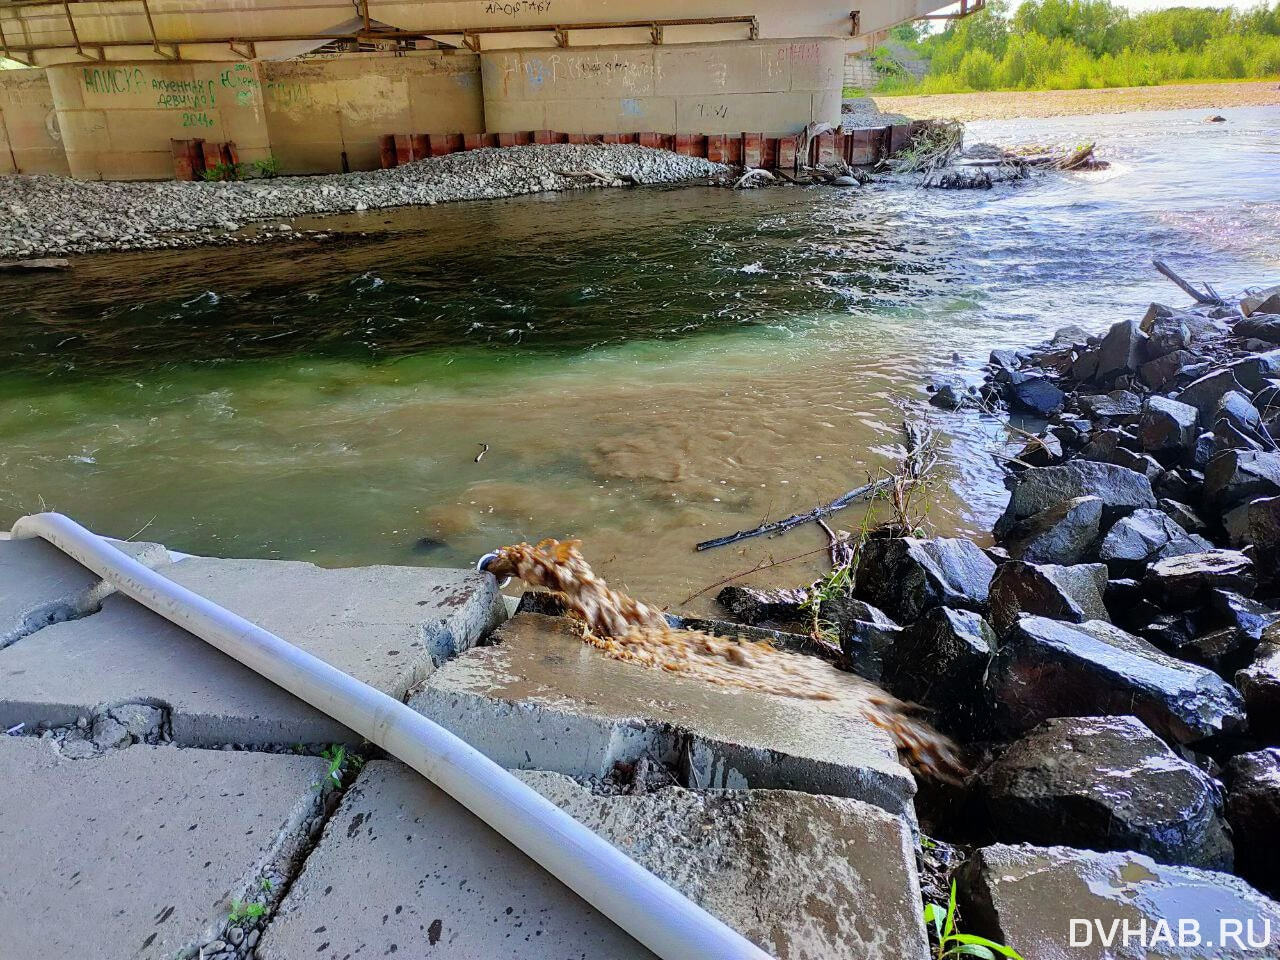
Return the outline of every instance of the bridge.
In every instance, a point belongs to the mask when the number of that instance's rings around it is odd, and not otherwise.
[[[844,59],[868,47],[896,23],[939,14],[944,0],[875,0],[851,11],[848,0],[799,0],[785,5],[757,0],[610,0],[213,0],[5,0],[0,3],[0,55],[32,68],[0,71],[0,173],[55,173],[90,179],[163,179],[175,176],[175,141],[220,144],[239,162],[299,174],[375,168],[382,164],[387,136],[432,138],[441,145],[467,136],[554,137],[792,135],[813,122],[839,123]]]

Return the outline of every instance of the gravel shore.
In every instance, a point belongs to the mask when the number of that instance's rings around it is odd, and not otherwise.
[[[0,260],[97,251],[190,246],[216,239],[247,224],[306,215],[355,212],[370,209],[511,196],[547,191],[582,189],[602,184],[591,176],[565,176],[567,172],[590,170],[644,184],[669,183],[716,176],[727,168],[707,160],[635,145],[561,145],[481,149],[432,158],[392,169],[348,174],[218,183],[192,182],[97,182],[45,176],[9,176],[0,179]]]
[[[1280,85],[1274,81],[1050,91],[1020,91],[920,96],[879,96],[867,98],[884,114],[909,116],[914,119],[950,118],[965,121],[1030,117],[1042,117],[1204,108],[1213,109],[1247,106],[1280,105]]]

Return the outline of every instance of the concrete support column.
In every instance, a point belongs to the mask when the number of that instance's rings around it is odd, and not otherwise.
[[[481,53],[486,128],[491,134],[546,130],[575,134],[654,132],[696,134],[739,134],[746,130],[776,136],[795,134],[812,120],[839,123],[845,41],[831,37],[791,40],[730,41],[724,43],[547,50],[498,50]]]
[[[69,172],[64,152],[52,94],[46,72],[42,70],[0,70],[0,173],[49,174],[65,174]]]
[[[240,161],[250,163],[270,155],[258,62],[202,62],[163,63],[106,63],[53,66],[47,70],[71,175],[83,179],[136,180],[171,179],[174,173],[170,140],[200,138],[212,143],[235,142]]]

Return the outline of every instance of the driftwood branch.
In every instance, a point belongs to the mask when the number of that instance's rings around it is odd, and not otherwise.
[[[1160,259],[1153,259],[1153,265],[1155,269],[1194,299],[1198,304],[1221,305],[1224,300],[1211,293],[1202,293],[1178,275]]]
[[[895,485],[895,477],[890,476],[870,481],[845,493],[828,504],[816,506],[811,510],[725,536],[701,542],[695,545],[695,550],[699,552],[724,546],[767,534],[782,533],[808,522],[815,522],[822,525],[830,541],[829,547],[834,551],[841,542],[823,522],[824,518],[862,499],[872,496]],[[917,477],[923,472],[920,460],[921,451],[929,441],[932,432],[922,432],[912,423],[904,422],[903,427],[910,444],[905,460],[912,475]]]
[[[853,489],[827,504],[817,506],[809,511],[729,535],[702,542],[695,545],[695,550],[700,552],[768,534],[785,532],[804,523],[814,522],[844,508],[862,498],[877,493],[891,485],[892,478],[882,478]]]

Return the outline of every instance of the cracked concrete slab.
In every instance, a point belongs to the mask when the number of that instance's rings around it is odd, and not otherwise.
[[[583,824],[610,841],[669,884],[781,960],[825,960],[832,957],[856,957],[860,960],[919,960],[928,954],[913,839],[903,820],[862,801],[779,790],[695,791],[672,786],[639,796],[599,796],[562,774],[523,771],[518,776]]]
[[[367,765],[335,814],[258,946],[262,960],[338,960],[349,955],[445,956],[453,960],[558,960],[573,957],[638,960],[652,955],[431,784],[399,763],[378,760]],[[860,801],[780,791],[691,791],[673,787],[638,797],[597,797],[562,775],[528,771],[520,776],[558,805],[781,960],[814,960],[853,955],[862,960],[920,960],[927,952],[911,836],[903,821]]]
[[[583,643],[574,624],[564,619],[522,612],[495,631],[492,645],[476,648],[440,667],[410,699],[409,704],[507,768],[548,770],[579,777],[605,777],[616,763],[632,763],[645,755],[680,768],[688,787],[788,789],[864,800],[914,823],[914,779],[900,762],[890,736],[858,715],[841,714],[839,704],[751,693],[612,659]]]
[[[0,649],[50,624],[82,617],[96,611],[102,600],[114,590],[93,573],[44,540],[38,538],[11,540],[7,538],[0,540]],[[145,565],[153,567],[170,562],[168,554],[162,545],[151,543],[111,542]]]
[[[350,956],[444,957],[450,960],[591,960],[653,960],[651,954],[452,799],[409,768],[391,761],[368,762],[344,798],[259,942],[258,960],[338,960]]]
[[[61,725],[119,703],[144,702],[169,708],[173,740],[182,745],[211,746],[226,743],[270,744],[356,742],[357,735],[205,643],[123,596],[113,595],[94,616],[50,625],[0,652],[0,725]],[[493,578],[469,571],[400,567],[326,569],[299,562],[191,558],[160,568],[165,575],[398,699],[431,672],[440,660],[475,643],[506,615]]]
[[[305,839],[308,819],[318,810],[320,793],[314,788],[328,769],[323,758],[137,746],[84,761],[59,757],[50,741],[27,737],[0,737],[0,862],[0,954],[26,960],[54,960],[83,955],[158,960],[191,955],[221,932],[233,899],[245,898],[250,884],[268,865],[297,854]]]

